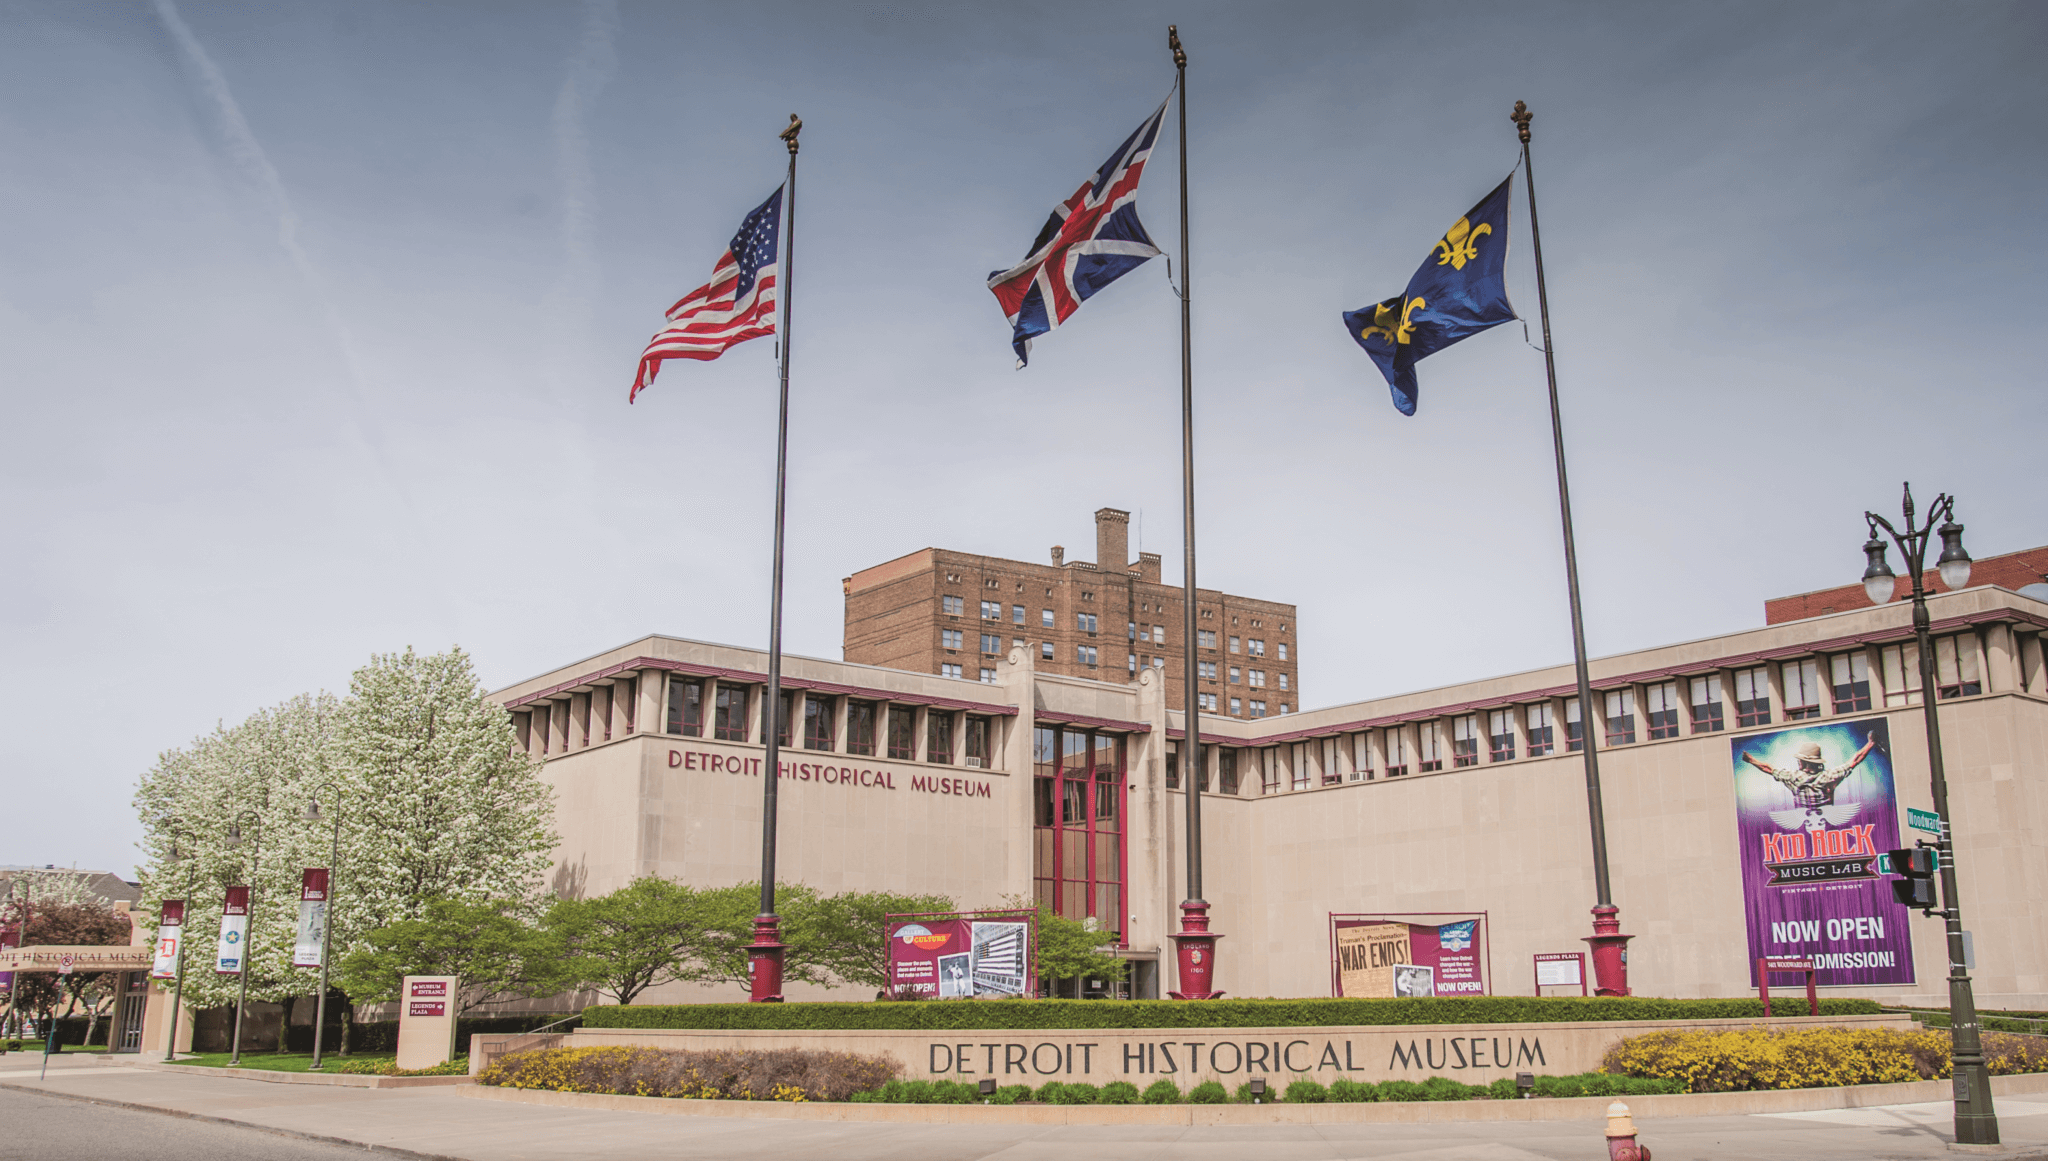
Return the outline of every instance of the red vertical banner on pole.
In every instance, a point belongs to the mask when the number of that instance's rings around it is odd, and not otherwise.
[[[179,949],[182,943],[182,932],[185,901],[176,899],[166,899],[161,904],[156,946],[150,974],[153,979],[170,979],[175,977]]]
[[[325,933],[328,914],[328,891],[330,871],[325,868],[308,868],[303,871],[299,916],[292,963],[295,968],[321,968]]]
[[[221,975],[240,975],[244,970],[249,923],[250,888],[246,886],[230,886],[226,892],[217,949],[216,972]]]

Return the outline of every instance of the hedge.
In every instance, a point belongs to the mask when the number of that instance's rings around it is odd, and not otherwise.
[[[591,1006],[583,1012],[585,1028],[732,1030],[885,1030],[1118,1029],[1419,1025],[1761,1018],[1763,1005],[1756,999],[1665,999],[1642,997],[1476,997],[1424,999],[1248,999],[1199,1002],[1045,1000]],[[1820,1000],[1822,1015],[1878,1014],[1883,1009],[1872,999],[1833,998]]]
[[[511,1016],[458,1017],[456,1053],[467,1054],[472,1034],[522,1033],[564,1020],[569,1021],[550,1031],[570,1031],[578,1025],[570,1013],[537,1013]],[[387,1053],[396,1051],[398,1027],[397,1020],[353,1022],[349,1027],[348,1038],[351,1053]],[[292,1025],[288,1032],[288,1049],[293,1052],[310,1052],[313,1045],[313,1027],[308,1025]],[[342,1028],[337,1019],[329,1019],[322,1041],[323,1052],[337,1052],[341,1043]]]

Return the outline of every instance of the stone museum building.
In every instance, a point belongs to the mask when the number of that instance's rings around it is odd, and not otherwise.
[[[1613,882],[1637,993],[1680,997],[1748,994],[1754,956],[1815,956],[1826,993],[1916,1004],[1946,1003],[1941,924],[1895,905],[1875,855],[1915,839],[1908,813],[1931,808],[1921,699],[1939,698],[1966,926],[1973,932],[1979,1002],[1987,1008],[2048,1008],[2048,676],[2042,649],[2048,602],[1992,583],[1932,597],[1937,689],[1922,689],[1908,603],[1844,608],[1706,639],[1594,659],[1594,705],[1578,705],[1569,664],[1308,711],[1294,703],[1293,609],[1215,595],[1220,637],[1264,637],[1269,676],[1288,666],[1289,690],[1268,685],[1266,717],[1220,711],[1201,720],[1207,893],[1220,941],[1217,985],[1233,996],[1324,996],[1339,984],[1332,950],[1340,918],[1423,916],[1476,940],[1489,993],[1534,994],[1537,957],[1583,951],[1593,897],[1581,740],[1587,728],[1599,739]],[[1131,643],[1119,621],[1152,626],[1147,604],[1171,605],[1152,564],[1122,565],[1121,514],[1105,510],[1105,568],[1029,566],[927,549],[847,581],[847,653],[883,664],[787,657],[780,875],[826,892],[866,889],[945,893],[967,909],[1029,898],[1094,922],[1134,965],[1134,995],[1174,991],[1170,935],[1184,890],[1183,724],[1170,665],[1144,663],[1177,647],[1178,614],[1160,611],[1166,642]],[[708,886],[750,880],[758,874],[766,655],[759,650],[651,635],[497,691],[557,793],[555,891],[605,893],[647,874]],[[1099,608],[1097,664],[1075,666],[1073,616]],[[736,991],[670,986],[646,1002],[737,998]],[[952,616],[970,636],[953,663],[939,637]],[[794,985],[793,999],[832,994]]]
[[[844,658],[850,662],[991,682],[1012,649],[1031,651],[1036,672],[1111,682],[1134,682],[1143,669],[1165,679],[1169,704],[1183,705],[1184,587],[1161,583],[1161,556],[1143,552],[1129,561],[1129,512],[1104,507],[1096,512],[1096,560],[1067,560],[1063,546],[1053,546],[1049,565],[929,548],[863,570],[845,579]],[[1198,588],[1196,648],[1200,702],[1207,713],[1253,719],[1286,714],[1300,707],[1299,632],[1295,606]]]

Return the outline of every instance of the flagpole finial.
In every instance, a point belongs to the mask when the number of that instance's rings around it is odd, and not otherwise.
[[[1172,53],[1177,69],[1185,69],[1187,62],[1186,54],[1177,33],[1177,25],[1169,25],[1169,47]]]
[[[798,138],[804,124],[797,114],[791,113],[790,118],[790,124],[778,134],[779,138],[785,141],[789,152],[793,156],[797,155],[799,147]]]
[[[1529,111],[1524,101],[1517,100],[1510,118],[1518,127],[1519,141],[1526,146],[1530,141],[1530,123],[1534,115]]]

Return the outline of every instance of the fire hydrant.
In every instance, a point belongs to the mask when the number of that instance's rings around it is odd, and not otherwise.
[[[1651,1152],[1647,1147],[1639,1146],[1636,1142],[1637,1131],[1627,1105],[1620,1101],[1615,1101],[1608,1107],[1606,1132],[1610,1161],[1651,1161]]]

